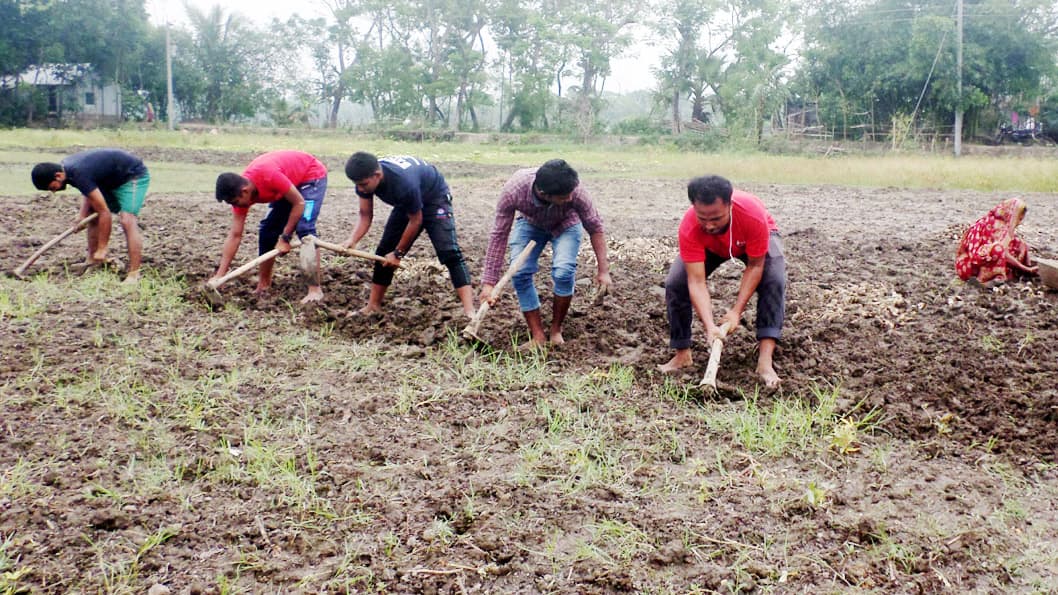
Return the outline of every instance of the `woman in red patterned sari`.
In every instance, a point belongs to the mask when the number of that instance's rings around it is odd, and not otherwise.
[[[1029,254],[1029,245],[1015,235],[1016,227],[1022,222],[1027,210],[1025,203],[1017,198],[1011,198],[1002,202],[977,221],[964,233],[957,252],[955,267],[959,278],[965,281],[974,278],[983,283],[991,281],[1007,281],[1019,276],[1031,276],[1039,273]]]

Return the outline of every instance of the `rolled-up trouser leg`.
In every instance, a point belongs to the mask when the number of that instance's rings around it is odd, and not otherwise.
[[[454,213],[451,208],[451,199],[448,195],[442,206],[432,209],[428,217],[424,213],[423,226],[430,239],[440,263],[448,269],[453,287],[458,289],[471,283],[470,274],[457,239]]]
[[[385,225],[382,236],[376,250],[376,255],[384,257],[396,248],[407,226],[408,218],[404,212],[398,209],[393,209]],[[372,284],[388,287],[392,282],[395,272],[394,268],[383,266],[380,262],[375,262],[372,277]]]
[[[690,299],[685,263],[678,254],[671,266],[665,283],[666,295],[666,305],[670,331],[670,346],[674,349],[686,349],[691,347],[692,341],[693,305]],[[718,267],[728,259],[707,252],[705,265],[707,277]]]
[[[582,224],[578,223],[571,226],[552,239],[552,264],[551,273],[553,284],[553,295],[560,297],[572,296],[574,292],[577,268],[577,261],[583,230]]]
[[[551,238],[550,234],[544,230],[532,225],[523,219],[515,219],[508,241],[509,257],[508,266],[510,266],[531,239],[537,242],[524,264],[511,278],[511,284],[515,291],[519,302],[519,307],[522,312],[539,310],[540,306],[539,296],[534,283],[534,277],[538,269],[540,255]]]
[[[665,284],[666,308],[670,334],[670,346],[674,349],[686,349],[691,346],[692,336],[693,310],[689,294],[686,270],[684,262],[678,254],[670,267]]]
[[[785,294],[787,277],[783,249],[783,242],[780,234],[773,232],[770,237],[768,251],[765,261],[763,275],[756,291],[757,295],[756,335],[758,340],[768,338],[777,340],[781,338],[781,332],[785,315]]]

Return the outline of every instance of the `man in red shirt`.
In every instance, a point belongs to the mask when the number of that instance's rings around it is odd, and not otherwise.
[[[282,255],[290,252],[293,233],[297,233],[299,238],[308,235],[316,235],[316,221],[324,199],[327,186],[327,171],[325,166],[312,155],[301,151],[283,150],[263,154],[253,160],[241,175],[228,172],[218,176],[216,186],[216,199],[232,205],[233,220],[228,236],[223,246],[221,260],[214,277],[220,277],[227,273],[240,245],[246,218],[251,204],[269,203],[269,213],[259,224],[259,255],[278,247]],[[261,294],[267,292],[271,285],[274,260],[260,264],[256,293]],[[319,301],[323,295],[321,286],[310,284],[302,303]],[[319,279],[319,258],[317,254],[315,279]]]
[[[781,380],[773,367],[773,357],[784,319],[786,274],[782,241],[775,222],[758,197],[733,189],[729,180],[719,176],[703,176],[689,181],[688,194],[691,204],[680,225],[678,241],[680,253],[670,268],[666,283],[666,303],[670,329],[670,346],[677,351],[670,361],[658,368],[663,372],[670,372],[693,365],[691,351],[692,307],[704,324],[710,343],[717,337],[724,322],[730,322],[729,333],[736,329],[752,294],[757,293],[756,335],[759,343],[757,373],[767,388],[777,388]],[[746,263],[735,302],[717,323],[714,319],[711,299],[706,279],[720,264],[734,257]]]

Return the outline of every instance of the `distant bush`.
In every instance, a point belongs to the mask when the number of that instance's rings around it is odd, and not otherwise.
[[[674,138],[674,144],[682,150],[686,150],[707,152],[716,151],[724,147],[730,143],[730,139],[726,133],[720,129],[712,129],[702,132],[695,131],[691,132],[686,132]]]
[[[666,134],[670,131],[670,126],[667,122],[661,121],[645,116],[637,116],[624,119],[612,125],[611,130],[612,134],[627,135],[654,136]]]

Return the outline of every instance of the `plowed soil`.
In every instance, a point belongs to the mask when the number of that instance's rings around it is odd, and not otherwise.
[[[426,390],[416,381],[456,362],[440,359],[466,321],[426,238],[419,239],[389,292],[384,317],[347,316],[367,301],[370,264],[323,253],[324,304],[303,308],[295,254],[278,261],[272,295],[255,297],[252,275],[220,288],[225,307],[211,310],[197,289],[214,271],[231,214],[208,193],[151,194],[142,213],[146,271],[187,283],[179,319],[148,313],[115,327],[112,313],[133,299],[117,290],[118,272],[103,273],[114,296],[98,311],[73,294],[22,322],[2,318],[0,386],[5,391],[0,460],[9,489],[0,492],[0,569],[29,569],[19,584],[34,592],[143,591],[159,583],[177,592],[644,592],[872,590],[894,592],[1046,590],[1058,583],[1054,496],[1058,455],[1058,294],[1035,281],[984,288],[963,284],[954,277],[953,256],[962,229],[1008,195],[1002,193],[740,184],[763,199],[784,234],[789,276],[787,323],[776,359],[783,390],[757,397],[752,314],[723,348],[720,400],[661,400],[667,380],[655,371],[669,356],[663,284],[686,203],[684,180],[617,179],[602,171],[582,170],[582,179],[605,218],[615,288],[600,304],[591,302],[594,256],[585,241],[565,346],[546,352],[553,382],[498,392],[487,384],[400,409],[401,390]],[[240,385],[239,401],[310,428],[296,442],[312,452],[315,497],[328,501],[326,514],[276,500],[260,481],[222,481],[207,473],[254,444],[243,411],[229,411],[205,426],[172,424],[161,434],[115,415],[101,403],[62,404],[64,385],[101,366],[159,388],[203,374],[225,379],[247,367],[275,372],[269,383]],[[809,399],[821,389],[839,391],[839,409],[861,415],[874,409],[878,428],[851,457],[770,457],[745,451],[703,420],[711,412]],[[561,392],[566,377],[613,373],[615,363],[634,372],[634,384],[625,392],[584,397],[579,412],[590,411],[617,452],[619,475],[569,485],[523,469],[529,450],[551,427],[541,403]],[[459,240],[477,283],[500,186],[514,168],[440,163],[453,191]],[[8,271],[74,221],[77,197],[70,190],[57,197],[3,197],[0,267]],[[1058,257],[1058,194],[1032,194],[1021,234],[1041,257]],[[525,338],[524,324],[510,290],[482,325],[481,335],[501,354]],[[318,221],[321,238],[341,243],[356,222],[356,200],[350,188],[331,189]],[[84,256],[82,233],[47,253],[31,270],[58,284],[77,282],[66,270]],[[139,448],[158,438],[182,470],[144,491]],[[328,355],[305,346],[304,358],[278,347],[283,338],[306,330],[345,350],[341,366],[316,367]],[[235,170],[251,155],[141,150],[146,160],[212,163]],[[155,342],[194,335],[196,354],[185,361],[158,361],[149,354]],[[742,265],[727,263],[710,279],[714,303],[729,304],[735,294]],[[674,380],[693,388],[709,354],[698,332],[695,369]],[[817,481],[830,493],[826,507],[804,506],[803,487]],[[359,248],[373,251],[388,209],[379,202],[372,231]],[[358,369],[350,354],[367,344],[383,362]],[[276,339],[233,352],[231,337],[239,334]],[[256,228],[250,224],[237,263],[256,255]],[[124,237],[115,225],[111,256],[124,261]],[[139,344],[143,359],[115,358],[115,350]],[[164,542],[145,549],[145,538],[171,527]],[[549,277],[537,276],[542,298],[550,297]],[[678,447],[661,457],[668,435]],[[251,223],[266,213],[259,205],[249,214]],[[17,477],[33,489],[13,490]]]

